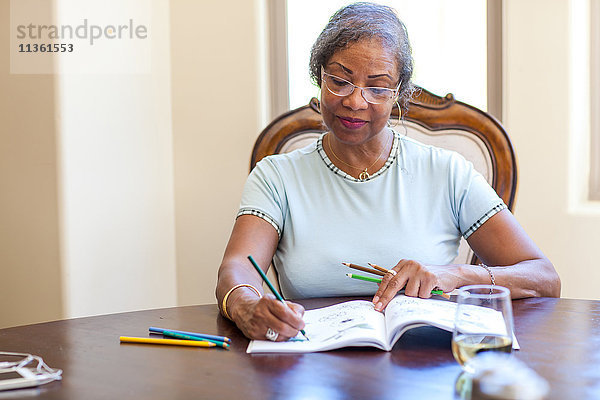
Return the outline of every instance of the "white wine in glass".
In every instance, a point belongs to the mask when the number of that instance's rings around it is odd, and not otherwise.
[[[509,289],[500,286],[480,285],[470,285],[460,289],[457,300],[457,307],[452,342],[452,350],[454,357],[465,370],[469,373],[468,361],[480,353],[490,351],[509,353],[512,351],[512,341],[513,323],[511,297]]]

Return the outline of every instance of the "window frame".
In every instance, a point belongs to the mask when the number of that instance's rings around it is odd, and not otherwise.
[[[268,57],[269,77],[268,79],[270,99],[267,105],[267,115],[270,121],[289,110],[289,74],[288,59],[287,36],[287,0],[267,0],[266,6],[268,17]]]
[[[269,87],[270,99],[267,114],[271,120],[289,110],[289,76],[287,38],[287,0],[266,0],[269,25],[268,43]],[[502,122],[503,104],[503,26],[504,0],[487,0],[487,108],[487,112]]]
[[[591,0],[589,5],[590,7],[590,32],[590,44],[589,48],[590,66],[590,127],[590,155],[589,187],[588,200],[593,201],[600,201],[600,70],[600,0]]]

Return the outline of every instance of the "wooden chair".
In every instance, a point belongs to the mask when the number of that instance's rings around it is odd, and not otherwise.
[[[420,87],[409,104],[409,108],[402,121],[398,121],[398,108],[392,110],[391,123],[396,131],[424,143],[456,151],[472,162],[474,166],[487,180],[506,204],[511,211],[514,207],[517,185],[517,164],[514,149],[508,136],[501,124],[489,114],[462,102],[455,100],[452,94],[440,97]],[[252,154],[250,169],[254,168],[257,162],[267,155],[285,153],[305,146],[314,141],[326,131],[319,110],[319,101],[314,97],[307,105],[283,114],[270,123],[262,132],[256,141]],[[465,240],[461,239],[459,253],[454,262],[464,264],[475,264],[479,262]]]

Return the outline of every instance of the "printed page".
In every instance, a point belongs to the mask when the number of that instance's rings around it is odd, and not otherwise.
[[[385,311],[385,317],[388,341],[391,347],[406,330],[419,326],[427,325],[434,326],[452,332],[454,327],[454,322],[457,304],[448,300],[424,299],[399,295],[390,302]],[[470,325],[462,326],[464,330],[474,333],[482,333],[505,334],[506,330],[502,314],[498,311],[489,308],[469,305],[462,309],[474,316]],[[521,348],[513,332],[513,349]]]
[[[506,335],[506,326],[501,312],[486,308],[473,305],[467,305],[460,309],[466,314],[474,317],[467,322],[463,321],[461,325],[462,331],[474,334],[480,334],[482,339],[488,334]],[[514,332],[511,333],[513,342],[511,347],[514,349],[519,350],[520,346]]]
[[[447,300],[427,299],[418,298],[399,295],[392,300],[385,309],[385,316],[388,341],[392,347],[399,337],[408,329],[419,326],[426,325],[434,326],[451,332],[453,330],[456,307],[456,303]]]
[[[384,315],[374,309],[373,304],[368,301],[356,300],[318,309],[306,311],[304,315],[305,331],[310,341],[305,340],[301,334],[286,342],[276,342],[257,340],[251,341],[246,353],[287,352],[309,352],[322,351],[351,346],[373,346],[386,350]]]

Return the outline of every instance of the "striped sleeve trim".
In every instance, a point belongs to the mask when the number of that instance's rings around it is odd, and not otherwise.
[[[275,220],[272,217],[265,213],[259,210],[247,208],[245,209],[241,209],[238,213],[236,217],[236,219],[242,215],[253,215],[258,217],[264,220],[269,223],[274,227],[278,234],[279,238],[281,238],[281,230],[279,226]]]
[[[466,239],[480,227],[488,220],[497,213],[504,209],[508,207],[502,202],[495,206],[474,223],[472,226],[463,233],[463,237]]]

